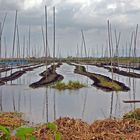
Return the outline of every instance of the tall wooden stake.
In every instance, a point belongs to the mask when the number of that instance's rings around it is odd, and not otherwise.
[[[55,65],[54,67],[55,63],[55,7],[53,7],[53,61],[54,59],[53,64],[53,71],[55,71]]]
[[[16,32],[17,20],[17,9],[16,12],[15,21],[14,30],[13,43],[12,55],[12,59],[14,57],[15,45]]]
[[[29,25],[29,53],[28,51],[29,55],[29,59],[30,57],[30,52],[31,48],[30,43],[30,36],[31,32],[30,34],[31,30]]]
[[[47,7],[45,5],[45,27],[46,41],[46,51],[45,55],[46,59],[46,77],[47,75],[47,55],[48,57],[47,53],[48,55],[47,49],[48,51],[48,38],[47,40],[48,36],[48,31],[47,27],[48,29],[47,25],[47,21],[48,23],[47,18]]]
[[[2,25],[0,21],[0,59],[1,57],[1,44],[2,32]]]
[[[1,49],[2,45],[1,47],[2,35],[5,23],[6,17],[7,17],[7,13],[5,13],[5,16],[2,24],[0,21],[0,59],[2,56],[2,51],[1,53],[2,49],[2,47]]]
[[[48,38],[47,29],[47,7],[45,5],[45,20],[46,34],[46,79],[47,77],[47,53],[48,41],[47,36]],[[46,120],[48,123],[48,100],[47,87],[46,90]]]
[[[87,55],[86,44],[84,34],[83,30],[81,30],[82,38],[84,47],[85,53],[85,57],[87,57]]]

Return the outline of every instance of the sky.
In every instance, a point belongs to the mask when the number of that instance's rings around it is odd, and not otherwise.
[[[14,31],[14,27],[15,11],[18,10],[18,22],[17,22],[19,30],[20,48],[23,49],[23,39],[25,35],[26,48],[28,48],[29,41],[28,37],[29,27],[31,32],[31,46],[32,50],[30,53],[35,56],[40,56],[44,55],[43,41],[42,37],[41,26],[44,27],[44,8],[46,4],[48,11],[48,42],[50,53],[52,56],[53,44],[53,5],[56,9],[56,57],[61,56],[65,57],[70,56],[75,56],[86,55],[82,51],[82,45],[81,29],[83,30],[87,51],[89,56],[97,56],[108,55],[107,46],[107,20],[110,20],[112,27],[112,34],[113,46],[115,46],[115,38],[114,31],[121,32],[121,35],[119,49],[119,55],[128,55],[128,50],[130,42],[131,34],[134,30],[135,32],[136,25],[140,23],[140,0],[0,0],[0,22],[3,22],[4,16],[7,12],[7,16],[2,36],[2,55],[4,58],[6,47],[8,51],[6,55],[11,56],[12,44],[13,37]],[[137,56],[139,56],[140,52],[139,46],[140,42],[139,30],[138,29],[137,50]],[[17,36],[16,41],[17,43]]]

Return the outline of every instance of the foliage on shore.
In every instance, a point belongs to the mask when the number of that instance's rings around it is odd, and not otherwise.
[[[80,119],[75,119],[67,117],[56,119],[53,123],[49,123],[29,128],[30,127],[21,127],[14,129],[15,131],[15,135],[13,135],[12,131],[6,127],[0,123],[0,138],[6,137],[5,138],[7,139],[1,139],[4,140],[138,140],[140,137],[140,122],[139,117],[135,117],[134,118],[134,114],[137,114],[139,116],[140,112],[140,109],[136,109],[136,110],[129,112],[124,115],[122,119],[110,119],[98,120],[94,122],[91,124],[89,124],[85,122]],[[13,112],[13,118],[16,116]]]
[[[140,108],[138,108],[136,109],[131,111],[125,114],[124,114],[123,118],[127,118],[140,120]]]
[[[15,128],[25,124],[28,122],[24,121],[23,116],[22,118],[23,114],[22,113],[14,112],[3,112],[1,113],[0,114],[0,125],[2,125],[7,126],[11,128]]]

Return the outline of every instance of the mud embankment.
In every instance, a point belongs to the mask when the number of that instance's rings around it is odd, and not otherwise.
[[[17,79],[27,72],[27,71],[31,71],[39,67],[42,67],[44,65],[42,64],[40,65],[38,65],[33,67],[29,67],[22,70],[20,70],[10,74],[9,76],[3,77],[0,78],[0,85],[4,85],[6,83],[4,82],[12,81]]]
[[[47,86],[58,81],[64,80],[62,79],[65,78],[61,75],[56,73],[56,68],[57,68],[62,64],[55,64],[57,65],[53,65],[49,68],[43,72],[38,75],[42,76],[42,78],[40,80],[29,85],[29,87],[36,88],[40,87]]]
[[[114,80],[109,77],[99,74],[87,72],[85,67],[84,66],[74,65],[76,67],[74,71],[75,73],[83,75],[88,77],[92,80],[94,81],[93,86],[94,86],[105,91],[127,91],[131,89],[125,85],[125,84],[118,81]]]
[[[105,66],[103,67],[106,69],[107,69],[111,72],[112,70],[112,72],[120,75],[129,77],[134,78],[140,78],[140,74],[133,72],[129,72],[121,70],[120,70],[117,68],[112,68]]]

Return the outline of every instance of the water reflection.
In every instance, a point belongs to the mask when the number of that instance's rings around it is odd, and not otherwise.
[[[58,68],[57,72],[64,75],[64,81],[66,82],[70,80],[78,80],[83,83],[85,83],[89,86],[78,90],[71,90],[59,91],[54,89],[48,88],[43,88],[33,89],[28,87],[28,85],[40,79],[39,73],[46,69],[45,67],[41,67],[34,70],[25,74],[19,79],[13,81],[14,85],[9,85],[10,83],[6,85],[0,87],[0,107],[1,111],[17,111],[24,112],[26,118],[31,122],[38,123],[43,122],[52,121],[57,118],[67,116],[76,118],[80,118],[88,122],[93,122],[93,120],[111,116],[115,116],[119,117],[126,111],[128,111],[133,108],[139,107],[139,104],[125,104],[121,101],[125,100],[136,99],[140,99],[140,93],[139,95],[140,86],[139,88],[140,81],[139,79],[124,77],[114,73],[114,77],[127,85],[131,88],[131,92],[116,92],[118,93],[105,92],[96,88],[91,86],[93,82],[88,78],[84,76],[78,74],[74,74],[73,71],[75,67],[65,64]],[[106,69],[100,68],[93,66],[88,66],[88,71],[106,75],[107,76],[111,77],[111,73],[109,73]]]

